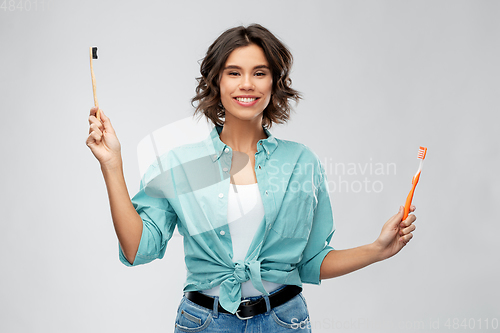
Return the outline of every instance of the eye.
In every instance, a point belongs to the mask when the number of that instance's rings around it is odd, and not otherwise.
[[[263,72],[258,72],[254,75],[259,76],[264,76],[267,74]]]
[[[237,76],[240,74],[237,72],[229,72],[228,75],[233,76]]]

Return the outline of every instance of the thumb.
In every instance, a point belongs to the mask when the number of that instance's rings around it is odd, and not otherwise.
[[[392,219],[391,224],[392,225],[395,227],[399,225],[399,222],[400,224],[404,215],[404,207],[400,205],[398,213],[395,214]]]
[[[114,130],[111,124],[110,120],[104,113],[102,109],[100,109],[102,124],[103,122],[104,130],[105,130],[110,133],[115,134]]]

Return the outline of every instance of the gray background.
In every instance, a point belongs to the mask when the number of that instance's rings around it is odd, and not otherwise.
[[[305,143],[319,155],[327,169],[337,229],[331,245],[340,250],[374,241],[383,223],[403,205],[418,164],[416,157],[420,144],[429,149],[414,201],[418,214],[416,237],[396,257],[317,286],[305,285],[305,292],[315,332],[374,332],[453,331],[485,328],[500,319],[498,216],[499,178],[498,117],[500,64],[500,1],[143,1],[22,1],[14,0],[0,9],[1,172],[0,287],[0,332],[171,332],[185,276],[181,237],[171,239],[165,258],[141,267],[127,268],[118,261],[118,247],[110,216],[107,194],[99,166],[86,145],[88,112],[93,103],[89,70],[88,46],[99,46],[99,59],[94,64],[100,105],[111,119],[121,143],[127,184],[131,195],[138,191],[140,175],[135,151],[140,140],[158,128],[189,116],[200,60],[213,40],[226,28],[258,22],[267,27],[288,45],[294,56],[293,83],[305,95],[288,124],[270,129],[276,137]],[[396,165],[396,169],[381,175],[368,169],[378,163]],[[333,169],[335,165],[351,167],[351,174]],[[377,183],[376,191],[357,185]]]

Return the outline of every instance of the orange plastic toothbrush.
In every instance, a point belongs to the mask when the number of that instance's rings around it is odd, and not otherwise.
[[[418,159],[420,159],[420,164],[416,174],[415,175],[412,180],[412,187],[406,200],[406,201],[403,220],[404,220],[408,217],[413,196],[417,183],[418,183],[423,164],[423,160],[424,160],[426,155],[427,149],[426,147],[421,147],[421,145],[418,154]]]
[[[90,67],[92,83],[93,92],[94,104],[98,109],[96,115],[97,119],[100,120],[100,111],[99,106],[96,95],[96,89],[95,78],[93,70],[93,59],[98,59],[97,52],[97,47],[91,47],[89,48],[90,54]]]

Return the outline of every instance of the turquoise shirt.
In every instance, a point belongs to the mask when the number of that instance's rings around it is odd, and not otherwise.
[[[250,280],[255,288],[266,295],[262,280],[283,284],[300,286],[304,283],[320,284],[320,267],[326,254],[334,249],[328,245],[335,231],[326,175],[317,155],[303,144],[276,138],[264,127],[267,138],[258,142],[255,157],[255,172],[265,213],[244,260],[233,262],[231,237],[227,220],[230,173],[233,161],[240,161],[243,153],[234,151],[219,139],[222,126],[215,126],[207,139],[197,143],[178,147],[162,155],[149,168],[141,180],[140,190],[131,201],[144,222],[140,244],[134,262],[130,264],[119,247],[120,260],[127,266],[136,266],[163,257],[169,240],[172,236],[176,226],[183,237],[187,277],[183,291],[205,290],[220,285],[219,303],[229,312],[235,313],[240,303],[241,295],[241,283]],[[234,164],[235,170],[244,166]],[[238,159],[233,159],[233,154],[237,154]]]

